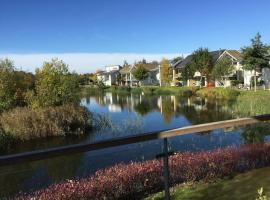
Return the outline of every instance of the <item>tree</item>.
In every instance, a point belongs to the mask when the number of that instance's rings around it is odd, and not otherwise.
[[[207,48],[199,48],[199,49],[193,52],[192,55],[190,64],[196,71],[200,72],[201,76],[200,77],[200,84],[202,84],[202,76],[205,76],[207,80],[208,78],[209,80],[213,67],[213,61],[212,57],[209,52]]]
[[[141,81],[146,79],[148,76],[148,70],[146,70],[143,63],[139,63],[135,65],[135,69],[132,73],[135,78],[136,79],[138,80],[140,85],[141,85]]]
[[[79,80],[77,75],[69,72],[68,67],[62,60],[52,59],[52,61],[44,63],[41,69],[36,69],[36,90],[34,94],[33,92],[28,95],[30,103],[33,107],[58,106],[66,103],[73,102],[78,102]]]
[[[217,61],[217,62],[214,66],[213,70],[212,71],[212,77],[219,80],[222,80],[222,82],[226,81],[226,77],[232,74],[234,68],[232,64],[232,62],[230,58],[226,56],[223,57]]]
[[[162,59],[162,61],[160,63],[160,82],[162,83],[169,84],[170,82],[170,76],[169,78],[170,72],[170,64],[168,60],[166,59]]]
[[[181,56],[179,56],[174,58],[173,57],[172,63],[175,63],[179,61],[185,59]]]
[[[194,74],[196,71],[195,67],[189,62],[190,63],[187,63],[185,67],[180,69],[181,71],[181,75],[183,79],[183,80],[187,81],[188,79],[192,79],[194,75]]]
[[[246,71],[247,70],[253,71],[254,75],[254,89],[256,92],[256,71],[261,71],[261,69],[265,67],[269,67],[269,62],[265,57],[267,54],[268,47],[264,44],[261,41],[261,36],[258,32],[257,35],[252,39],[251,40],[251,45],[246,47],[243,47],[242,50],[242,61],[243,67]]]
[[[1,112],[14,106],[16,103],[15,99],[16,85],[15,81],[14,72],[15,69],[12,61],[6,58],[7,59],[0,60],[0,112]]]
[[[14,64],[12,60],[10,60],[7,58],[3,59],[1,59],[0,62],[0,71],[3,72],[5,71],[10,72],[14,72],[15,70]]]

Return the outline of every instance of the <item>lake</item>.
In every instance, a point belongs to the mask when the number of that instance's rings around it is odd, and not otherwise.
[[[140,94],[132,94],[124,95],[108,93],[92,96],[84,97],[81,101],[82,105],[87,107],[93,113],[94,117],[99,119],[104,125],[96,129],[91,130],[88,135],[72,137],[65,137],[35,140],[24,142],[13,147],[1,151],[2,155],[47,148],[52,147],[78,143],[90,143],[107,139],[156,131],[174,128],[183,127],[189,125],[231,119],[237,117],[233,111],[234,101],[215,101],[198,97],[182,97],[170,95],[156,96],[148,96]],[[84,177],[94,173],[96,170],[119,163],[127,163],[131,161],[139,161],[155,158],[157,154],[162,153],[162,140],[153,140],[153,141],[111,148],[103,150],[89,152],[39,161],[13,166],[1,167],[0,172],[0,195],[12,195],[24,190],[24,192],[37,189],[67,179]],[[235,129],[217,130],[201,133],[179,136],[169,139],[169,147],[170,151],[199,151],[225,147],[231,145],[239,145],[245,143],[261,141],[270,139],[268,135],[270,129],[264,125],[258,125],[264,129],[261,129],[254,126],[249,126]],[[254,130],[263,130],[265,134],[254,134]]]

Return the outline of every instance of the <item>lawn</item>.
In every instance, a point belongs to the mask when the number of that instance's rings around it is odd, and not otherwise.
[[[214,183],[199,183],[191,185],[184,185],[173,188],[171,193],[172,193],[171,199],[174,200],[213,200],[211,199],[218,200],[255,200],[257,196],[257,192],[258,188],[263,187],[267,197],[270,197],[270,168],[265,168],[257,169],[238,175],[231,179],[226,179],[220,180]],[[157,193],[145,199],[148,200],[156,200],[163,199],[163,193]]]

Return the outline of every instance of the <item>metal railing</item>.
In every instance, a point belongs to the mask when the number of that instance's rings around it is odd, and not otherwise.
[[[188,126],[180,128],[173,129],[153,132],[131,136],[107,140],[94,143],[86,144],[77,144],[60,147],[52,148],[43,150],[39,150],[28,152],[4,156],[0,156],[0,166],[12,165],[51,158],[59,156],[63,156],[83,152],[103,149],[113,147],[130,144],[152,140],[159,139],[164,139],[164,151],[162,155],[164,164],[165,195],[165,199],[169,199],[169,174],[168,159],[169,155],[168,150],[168,145],[167,138],[176,136],[209,131],[217,129],[221,129],[240,126],[258,123],[264,121],[270,120],[270,114],[265,114],[267,115],[262,115],[250,117],[227,120]]]

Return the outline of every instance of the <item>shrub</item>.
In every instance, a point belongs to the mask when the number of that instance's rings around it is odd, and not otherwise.
[[[62,106],[31,109],[25,107],[23,108],[16,108],[7,112],[2,113],[0,118],[0,122],[4,134],[15,139],[26,140],[37,138],[42,138],[52,136],[62,136],[70,134],[80,134],[85,133],[85,131],[91,124],[91,116],[89,112],[86,108],[71,104],[67,104]]]
[[[39,107],[54,106],[58,106],[62,105],[66,103],[70,103],[79,102],[79,98],[78,94],[79,90],[79,79],[77,75],[69,72],[68,67],[63,61],[56,59],[52,59],[52,61],[44,63],[42,68],[36,70],[36,84],[35,91],[31,91],[31,94],[27,95],[28,99],[28,103],[34,108]]]
[[[76,180],[70,180],[60,183],[51,185],[47,188],[39,190],[31,194],[19,196],[16,199],[37,199],[41,200],[52,199],[58,200],[73,199],[138,199],[150,193],[162,190],[164,186],[163,177],[163,165],[161,160],[150,160],[148,161],[132,163],[127,165],[121,164],[101,170],[97,171],[94,176],[89,177]],[[171,185],[189,181],[210,180],[223,177],[238,172],[243,172],[247,170],[268,166],[270,165],[270,146],[265,144],[254,144],[250,145],[244,145],[239,148],[233,147],[202,152],[192,152],[178,153],[170,157],[169,161]]]
[[[236,99],[240,92],[234,89],[228,88],[204,88],[202,89],[197,91],[196,94],[200,96],[205,97],[219,99]]]

